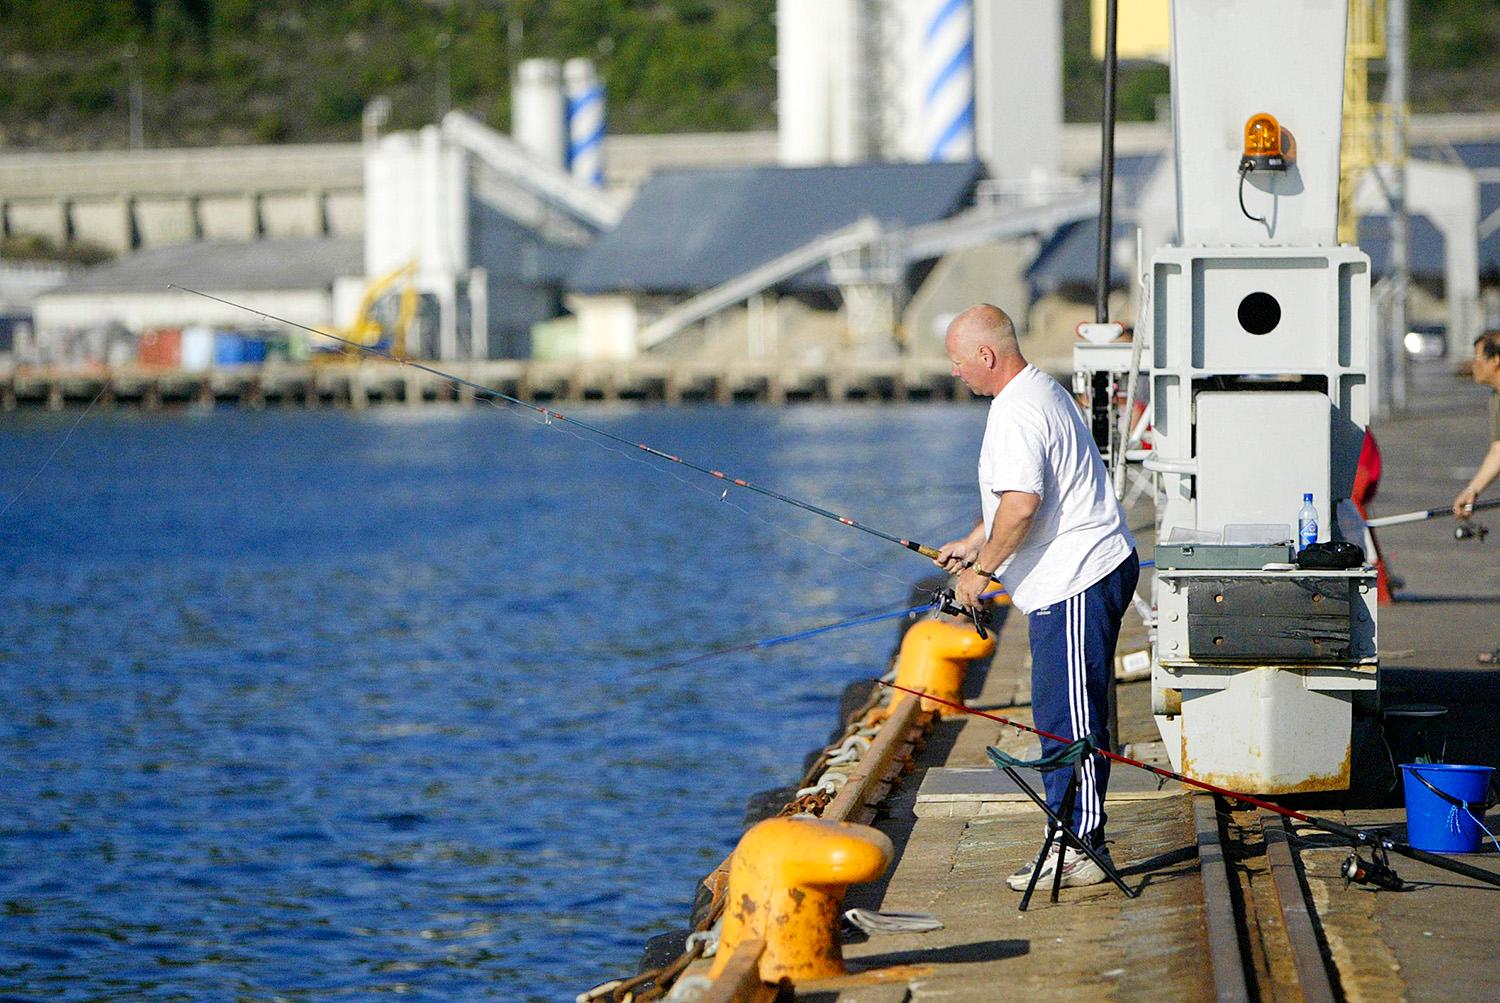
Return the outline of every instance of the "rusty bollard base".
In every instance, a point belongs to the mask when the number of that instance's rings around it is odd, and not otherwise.
[[[883,876],[895,853],[889,838],[873,827],[800,815],[764,820],[746,832],[733,854],[724,924],[711,978],[717,978],[742,939],[762,939],[766,945],[760,961],[760,977],[767,983],[827,978],[845,974],[840,937],[842,903],[847,886]]]

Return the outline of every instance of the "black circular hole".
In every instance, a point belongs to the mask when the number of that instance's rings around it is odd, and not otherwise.
[[[1253,335],[1264,335],[1275,329],[1281,318],[1281,309],[1277,300],[1266,292],[1256,292],[1247,295],[1238,306],[1238,320],[1243,329]]]

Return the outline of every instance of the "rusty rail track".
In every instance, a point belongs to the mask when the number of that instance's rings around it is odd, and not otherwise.
[[[920,730],[932,716],[920,709],[920,700],[904,697],[894,701],[890,714],[880,726],[879,732],[845,783],[820,816],[829,820],[864,822],[873,816],[875,807],[888,791],[910,758]]]
[[[1194,813],[1205,906],[1205,919],[1217,999],[1234,1003],[1333,1003],[1343,999],[1337,972],[1324,948],[1314,908],[1284,818],[1266,810],[1232,809],[1221,797],[1194,796]]]

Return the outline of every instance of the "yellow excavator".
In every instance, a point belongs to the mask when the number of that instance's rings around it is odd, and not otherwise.
[[[354,319],[346,328],[334,332],[340,338],[358,345],[381,349],[399,358],[407,358],[407,338],[417,317],[420,298],[415,281],[417,261],[411,261],[372,281],[365,289]],[[344,344],[336,350],[313,356],[332,359],[348,355],[361,355],[358,349]],[[394,300],[394,316],[391,316],[391,300]]]

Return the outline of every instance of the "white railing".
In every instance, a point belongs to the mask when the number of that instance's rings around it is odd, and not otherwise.
[[[623,212],[616,204],[593,187],[578,182],[567,172],[539,163],[512,140],[469,115],[459,111],[451,111],[441,120],[444,135],[472,153],[501,174],[516,179],[541,196],[564,207],[599,230],[613,229]]]

